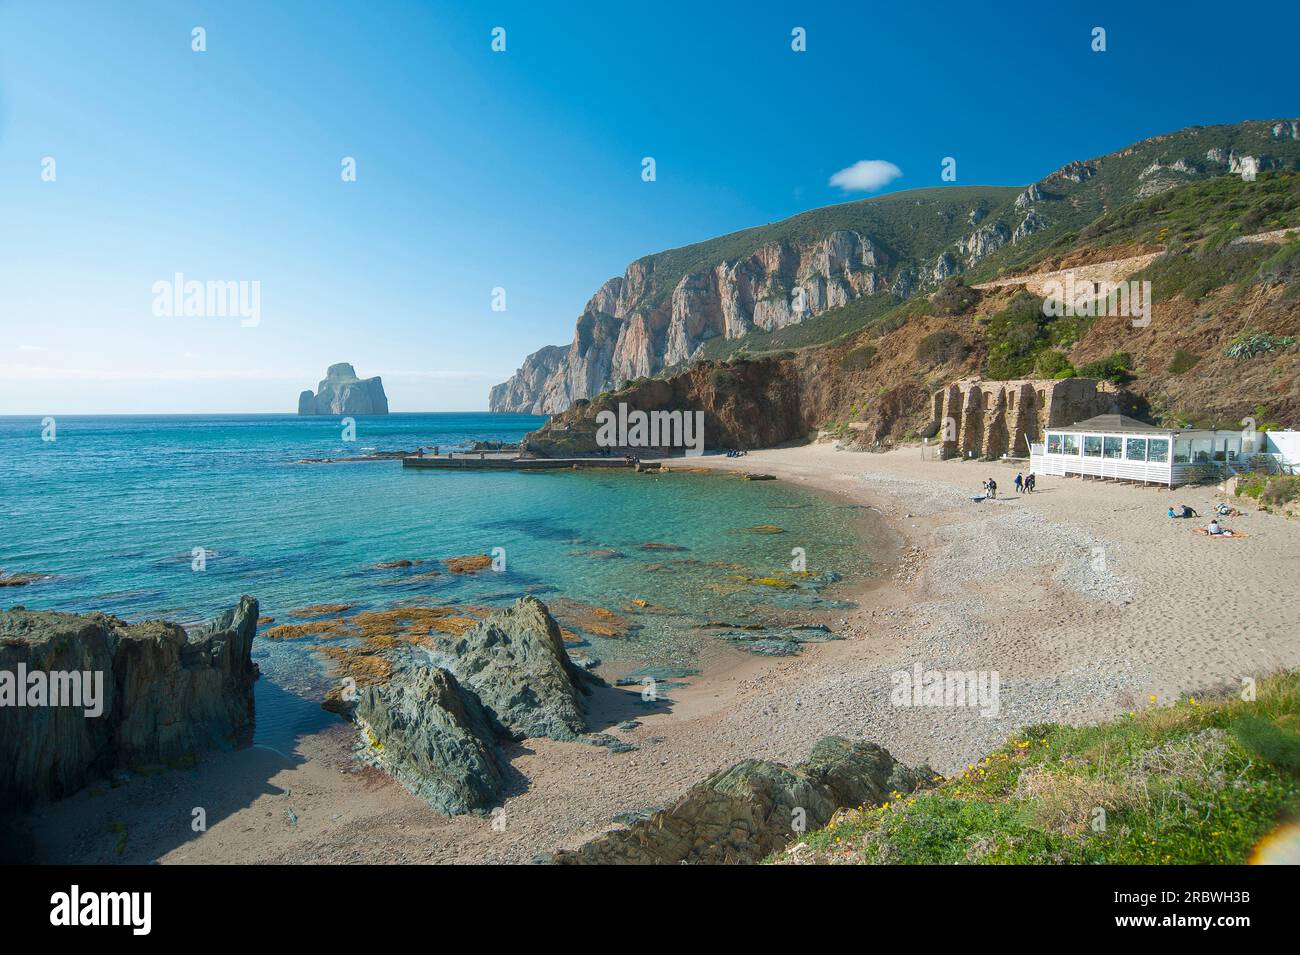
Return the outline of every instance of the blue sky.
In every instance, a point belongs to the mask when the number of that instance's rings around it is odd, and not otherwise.
[[[1200,2],[1143,13],[1124,3],[907,5],[771,3],[527,4],[229,0],[223,3],[0,0],[0,414],[288,411],[333,361],[351,361],[361,375],[383,374],[393,411],[486,409],[487,390],[539,346],[570,341],[574,320],[594,289],[636,257],[850,198],[828,179],[859,160],[887,160],[903,172],[883,191],[940,185],[940,159],[956,157],[959,184],[1025,184],[1064,164],[1184,126],[1296,115],[1293,43],[1300,20],[1293,9],[1236,11]],[[189,280],[260,282],[260,320],[154,315],[154,283],[179,273]],[[1107,52],[1090,51],[1092,27],[1107,28]],[[356,157],[357,182],[341,181],[342,157]],[[642,157],[656,158],[657,182],[641,181]],[[792,28],[807,29],[807,52],[791,51]],[[190,49],[193,27],[206,29],[206,53]],[[491,51],[491,30],[506,29],[506,52]],[[495,287],[506,289],[506,312],[490,308]],[[42,180],[45,157],[55,159],[55,181]]]

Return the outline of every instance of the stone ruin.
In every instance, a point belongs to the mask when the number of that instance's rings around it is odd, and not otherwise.
[[[959,457],[997,458],[1004,455],[1029,456],[1029,443],[1042,442],[1045,428],[1067,426],[1094,416],[1118,411],[1119,390],[1109,382],[1086,378],[1073,378],[1058,380],[1035,380],[987,381],[973,377],[952,383],[932,395],[933,426],[941,443],[941,458]]]

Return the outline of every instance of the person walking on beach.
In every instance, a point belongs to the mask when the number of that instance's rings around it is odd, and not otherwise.
[[[1014,480],[1015,493],[1021,493],[1023,489],[1023,479],[1022,474],[1018,472]]]
[[[1036,474],[1030,473],[1025,479],[1024,485],[1025,493],[1032,493],[1035,488],[1036,480]]]
[[[987,483],[990,498],[996,499],[997,485],[994,479],[990,478]]]

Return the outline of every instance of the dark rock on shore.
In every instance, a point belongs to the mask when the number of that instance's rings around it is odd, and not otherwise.
[[[825,826],[837,809],[881,803],[894,791],[906,794],[920,787],[928,777],[924,769],[912,770],[895,761],[885,749],[871,743],[826,736],[815,745],[808,759],[792,768],[765,760],[747,760],[716,773],[692,787],[671,806],[634,821],[625,828],[608,832],[575,849],[556,852],[549,861],[559,864],[592,864],[755,863],[794,840],[801,832]]]
[[[573,740],[586,731],[586,721],[581,700],[591,676],[570,661],[558,625],[542,602],[528,595],[503,612],[494,614],[467,631],[454,645],[448,667],[476,695],[502,732],[516,739],[544,736],[559,740]]]
[[[20,809],[39,801],[62,798],[115,770],[176,761],[207,749],[226,749],[249,740],[254,718],[253,684],[259,673],[250,656],[258,618],[258,601],[242,596],[240,604],[187,634],[178,624],[151,620],[132,625],[102,613],[81,615],[16,608],[0,613],[0,692],[28,693],[34,674],[44,674],[52,692],[55,681],[48,674],[80,674],[76,681],[83,692],[79,705],[0,705],[0,805]],[[27,674],[26,686],[18,682],[19,673]]]
[[[538,736],[568,741],[581,739],[587,730],[583,699],[597,679],[571,661],[564,647],[560,628],[541,600],[528,596],[479,622],[449,643],[436,642],[432,648],[410,644],[398,650],[393,672],[385,681],[364,687],[353,702],[334,694],[326,707],[356,721],[361,731],[361,757],[387,770],[409,790],[437,810],[451,814],[485,811],[496,802],[504,777],[499,748],[500,742]]]
[[[434,667],[415,667],[397,674],[387,684],[366,686],[360,693],[355,712],[371,760],[392,773],[407,789],[434,808],[449,815],[481,811],[494,802],[503,780],[492,731],[482,708],[472,693],[466,693],[450,672]]]

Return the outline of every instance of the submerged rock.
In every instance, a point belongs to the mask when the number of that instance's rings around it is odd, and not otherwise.
[[[321,380],[316,393],[306,390],[300,393],[298,404],[298,415],[388,415],[388,404],[380,376],[359,380],[352,365],[348,363],[337,363],[329,367],[325,378]]]
[[[487,555],[467,555],[444,559],[442,562],[451,573],[460,574],[470,574],[492,567],[492,558]]]
[[[671,806],[635,819],[625,828],[608,832],[575,849],[556,852],[549,861],[559,864],[591,864],[754,863],[784,846],[804,831],[825,826],[837,809],[880,803],[892,792],[910,793],[928,778],[924,770],[909,770],[876,744],[826,736],[815,745],[808,759],[792,768],[765,760],[746,760],[712,775],[691,788]]]
[[[0,806],[22,808],[38,801],[67,797],[95,779],[132,767],[180,761],[202,750],[231,747],[249,740],[254,718],[253,684],[259,673],[250,656],[258,618],[258,601],[245,595],[237,606],[188,633],[176,623],[147,621],[132,625],[102,613],[81,615],[16,608],[0,613],[0,730]],[[75,674],[82,691],[77,705],[53,705],[53,690],[65,674]],[[19,706],[5,696],[22,692],[30,705],[35,674],[49,685],[43,704]]]

